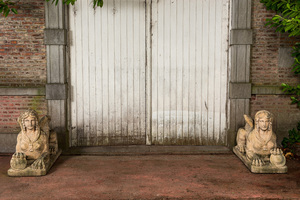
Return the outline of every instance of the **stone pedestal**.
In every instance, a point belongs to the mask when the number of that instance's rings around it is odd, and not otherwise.
[[[22,176],[24,177],[37,176],[41,176],[46,175],[52,166],[60,155],[62,151],[63,150],[58,150],[58,152],[54,155],[52,155],[51,154],[49,163],[45,166],[45,169],[32,169],[29,164],[25,169],[19,170],[14,169],[10,168],[8,171],[8,175],[14,177],[18,177]]]
[[[237,148],[236,145],[233,149],[233,151],[240,159],[245,165],[252,173],[287,173],[287,166],[279,167],[273,165],[269,162],[262,166],[258,166],[252,165],[252,162],[247,159],[245,153],[241,153]]]

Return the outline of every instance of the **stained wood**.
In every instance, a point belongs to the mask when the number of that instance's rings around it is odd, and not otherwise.
[[[72,98],[71,102],[72,146],[85,146],[106,145],[129,144],[145,144],[145,98],[145,65],[146,61],[145,30],[145,2],[138,0],[113,0],[105,3],[103,8],[93,9],[91,4],[87,1],[81,1],[77,2],[74,8],[70,6],[70,27],[73,41],[71,44],[71,76]]]
[[[188,1],[178,0],[173,1],[152,1],[152,8],[152,104],[152,144],[173,144],[178,145],[187,144],[191,145],[200,144],[225,144],[226,117],[227,89],[227,77],[228,25],[228,1],[220,0],[192,0]]]

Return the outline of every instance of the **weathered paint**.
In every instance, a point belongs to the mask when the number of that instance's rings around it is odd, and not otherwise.
[[[89,1],[78,1],[74,7],[70,7],[70,29],[72,34],[71,51],[71,72],[72,98],[71,102],[72,146],[87,146],[102,145],[125,144],[145,144],[145,57],[146,53],[145,42],[145,2],[138,0],[116,0],[105,2],[104,7],[102,8],[93,9]]]
[[[141,0],[113,0],[105,3],[103,8],[92,9],[92,5],[84,1],[77,3],[75,7],[70,8],[71,50],[71,83],[72,87],[71,104],[72,146],[85,146],[123,144],[146,144],[146,127],[147,122],[147,144],[204,145],[226,144],[226,110],[228,79],[227,80],[228,26],[229,22],[228,15],[229,0],[167,0],[161,1],[155,0],[146,2]]]
[[[152,143],[156,144],[201,145],[226,144],[226,110],[228,79],[227,80],[228,34],[229,15],[228,11],[229,5],[229,0],[168,0],[160,1],[156,0],[152,2]]]

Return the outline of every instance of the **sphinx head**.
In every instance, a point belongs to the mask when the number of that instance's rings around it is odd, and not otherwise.
[[[36,130],[36,129],[38,125],[38,115],[36,111],[31,109],[28,109],[20,115],[19,120],[18,120],[24,131],[31,130]]]
[[[255,116],[255,123],[257,130],[261,129],[263,131],[271,130],[272,128],[272,124],[273,118],[272,114],[268,111],[264,110],[260,110],[262,111],[258,111]]]

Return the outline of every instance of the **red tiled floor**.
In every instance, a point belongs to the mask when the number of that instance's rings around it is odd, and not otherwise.
[[[53,166],[48,175],[41,177],[7,177],[8,172],[10,156],[0,156],[0,200],[21,199],[241,199],[246,198],[269,199],[300,199],[300,161],[288,161],[289,174],[252,174],[234,154],[226,154],[224,155],[159,155],[137,156],[61,156]]]

